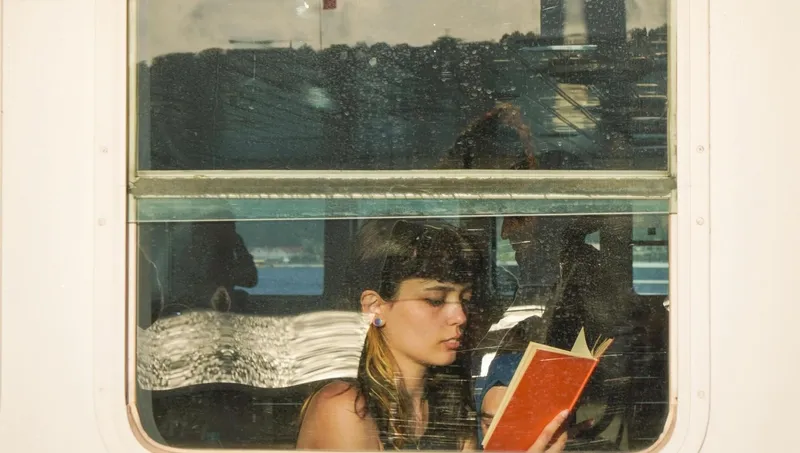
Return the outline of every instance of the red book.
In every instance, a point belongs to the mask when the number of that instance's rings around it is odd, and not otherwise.
[[[571,351],[563,350],[531,342],[527,348],[512,379],[501,403],[483,439],[484,451],[526,451],[536,440],[547,424],[553,420],[558,413],[565,409],[572,411],[585,386],[596,367],[601,357],[614,340],[606,339],[590,350],[586,342],[584,330],[582,328]]]
[[[337,5],[337,0],[323,0],[323,10],[327,10],[336,9]]]

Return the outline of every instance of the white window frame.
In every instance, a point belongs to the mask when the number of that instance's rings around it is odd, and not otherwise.
[[[655,178],[675,177],[676,187],[671,200],[677,214],[670,217],[670,411],[662,438],[647,451],[698,451],[704,439],[709,416],[709,168],[709,127],[709,0],[674,0],[671,9],[670,107],[675,118],[670,127],[670,173]],[[121,1],[95,2],[95,145],[94,196],[96,219],[94,249],[94,391],[97,426],[108,450],[124,452],[157,451],[190,451],[157,445],[134,426],[138,424],[138,411],[131,403],[131,378],[134,374],[135,290],[129,283],[135,269],[128,258],[136,249],[136,228],[128,221],[129,192],[159,181],[160,175],[137,180],[129,188],[128,131],[128,15],[134,18],[135,8]],[[553,184],[567,198],[577,197],[575,179],[531,170],[510,175],[532,185]],[[608,187],[622,176],[631,190],[653,190],[647,181],[653,174],[593,172],[591,177]],[[498,190],[508,180],[486,177],[486,192]]]

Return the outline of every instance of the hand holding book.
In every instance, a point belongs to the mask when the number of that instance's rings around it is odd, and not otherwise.
[[[585,334],[582,329],[571,351],[567,351],[535,343],[530,343],[517,368],[483,439],[484,451],[528,451],[537,453],[561,451],[566,440],[566,433],[558,435],[567,416],[572,410],[601,357],[614,340],[608,339],[598,343],[591,351],[586,343]],[[555,437],[556,441],[549,450],[544,448]]]

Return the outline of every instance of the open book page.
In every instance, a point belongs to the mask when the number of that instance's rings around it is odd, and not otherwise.
[[[581,327],[581,329],[571,351],[573,355],[576,355],[582,357],[594,357],[588,346],[586,339],[585,333],[585,329]]]
[[[570,353],[570,354],[581,357],[592,357],[598,359],[603,355],[613,342],[612,338],[601,339],[602,337],[597,338],[593,347],[589,349],[586,339],[585,331],[582,327]]]
[[[588,358],[599,358],[610,345],[613,339],[606,339],[601,342],[599,337],[594,347],[590,349],[586,340],[585,330],[582,327],[571,350],[569,351],[533,342],[529,343],[528,351],[532,349],[553,352],[563,354],[569,356]],[[524,363],[524,359],[520,366]]]
[[[608,338],[602,341],[598,338],[595,345],[592,349],[592,356],[598,359],[604,355],[604,354],[614,341],[613,338]]]

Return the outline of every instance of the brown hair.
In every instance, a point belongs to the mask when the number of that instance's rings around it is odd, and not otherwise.
[[[472,282],[475,287],[481,283],[481,255],[466,236],[456,228],[445,225],[438,226],[401,220],[397,221],[367,221],[361,229],[354,253],[351,284],[353,301],[366,289],[376,289],[385,300],[393,299],[401,281],[413,278],[426,278],[456,283]],[[375,419],[381,433],[394,448],[402,450],[409,440],[414,427],[410,422],[413,409],[410,398],[403,385],[393,357],[380,329],[371,326],[367,334],[357,377],[359,392],[365,403],[366,410]],[[474,434],[475,413],[472,390],[470,353],[460,352],[452,365],[428,368],[425,392],[430,413],[427,435],[464,441]]]
[[[348,271],[348,300],[359,301],[361,293],[366,290],[376,290],[387,302],[393,299],[400,283],[411,278],[427,278],[454,283],[472,283],[474,295],[471,304],[482,294],[482,255],[463,232],[451,226],[426,224],[401,220],[369,220],[360,229]],[[413,438],[412,416],[414,411],[410,396],[406,390],[390,348],[380,329],[370,326],[367,332],[356,378],[350,386],[359,390],[354,409],[360,417],[371,416],[376,422],[382,442],[396,449],[404,449]],[[451,449],[457,449],[474,436],[476,418],[472,390],[470,350],[471,340],[465,325],[464,347],[451,365],[429,367],[426,377],[425,396],[429,409],[429,420],[425,435]],[[311,394],[301,412],[301,421],[308,403],[315,394]]]

